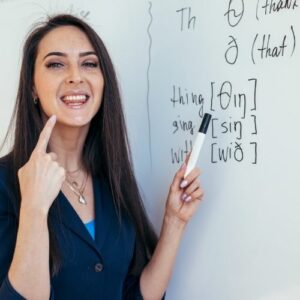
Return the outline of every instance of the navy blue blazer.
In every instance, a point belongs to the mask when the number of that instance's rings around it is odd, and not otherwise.
[[[107,299],[111,300],[128,299],[143,299],[139,288],[139,276],[130,275],[130,264],[133,258],[135,243],[135,230],[133,225],[127,217],[122,218],[122,226],[120,226],[112,200],[111,192],[106,184],[98,178],[93,178],[93,182],[95,205],[95,241],[91,236],[76,212],[61,191],[56,199],[60,212],[61,217],[54,218],[54,226],[62,258],[62,266],[58,274],[51,278],[51,300],[86,299],[91,300]],[[0,169],[0,299],[11,300],[17,300],[24,299],[12,286],[8,279],[7,275],[14,251],[17,232],[17,218],[12,208],[11,195],[8,180],[8,168],[1,164]]]

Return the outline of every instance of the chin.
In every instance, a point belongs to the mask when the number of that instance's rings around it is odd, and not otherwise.
[[[84,127],[89,125],[91,121],[91,119],[89,118],[78,116],[70,118],[68,118],[66,119],[65,117],[61,119],[58,117],[57,123],[63,125],[63,126],[74,127]]]

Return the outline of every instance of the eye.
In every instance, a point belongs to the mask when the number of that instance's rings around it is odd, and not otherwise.
[[[83,66],[90,68],[97,68],[98,67],[98,63],[96,62],[85,62],[84,61]]]
[[[63,66],[63,64],[58,62],[51,62],[45,65],[47,66],[45,67],[50,68],[59,68]]]

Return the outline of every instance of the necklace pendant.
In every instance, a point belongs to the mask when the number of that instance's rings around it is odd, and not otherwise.
[[[78,199],[78,202],[81,204],[87,205],[87,202],[83,195],[80,195]]]

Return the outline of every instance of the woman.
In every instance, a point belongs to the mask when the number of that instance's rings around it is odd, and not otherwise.
[[[198,179],[199,170],[195,169],[183,180],[186,164],[177,172],[171,185],[166,205],[162,229],[158,241],[144,211],[141,199],[133,173],[123,113],[115,73],[109,56],[102,41],[92,28],[80,19],[70,15],[58,15],[36,28],[28,37],[24,47],[19,88],[13,119],[15,123],[15,139],[12,151],[0,160],[0,299],[161,299],[167,288],[179,243],[186,225],[198,206],[203,195]]]

